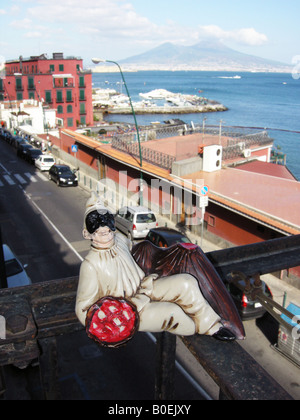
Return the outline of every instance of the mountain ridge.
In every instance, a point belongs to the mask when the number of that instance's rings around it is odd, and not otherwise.
[[[222,43],[210,41],[204,42],[203,41],[191,46],[183,46],[168,42],[162,44],[157,47],[140,54],[119,61],[119,63],[132,70],[183,70],[238,71],[275,71],[290,72],[292,67],[287,64],[239,52],[228,47]]]

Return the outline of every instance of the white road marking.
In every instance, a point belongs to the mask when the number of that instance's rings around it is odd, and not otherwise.
[[[15,183],[9,175],[5,175],[3,176],[6,181],[10,186],[15,185]]]
[[[41,180],[45,182],[48,181],[47,177],[41,173],[40,172],[36,172],[36,176],[40,178]]]
[[[27,181],[25,180],[24,179],[21,175],[17,174],[14,174],[14,176],[22,185],[27,184]]]
[[[30,182],[34,183],[38,182],[36,178],[30,173],[26,173],[24,174],[30,181]]]

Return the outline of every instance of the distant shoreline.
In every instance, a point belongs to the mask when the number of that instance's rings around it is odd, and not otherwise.
[[[271,73],[284,74],[288,74],[292,72],[292,68],[256,69],[225,69],[191,68],[160,68],[126,67],[126,65],[122,65],[122,71],[125,73],[133,73],[153,71],[162,72],[199,72],[234,73],[259,73],[266,74]],[[118,67],[114,66],[106,66],[98,66],[94,68],[90,68],[91,72],[96,74],[109,73],[119,73]]]

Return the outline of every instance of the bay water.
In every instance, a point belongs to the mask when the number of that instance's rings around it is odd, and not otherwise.
[[[260,129],[268,129],[269,134],[274,140],[274,144],[280,147],[282,153],[287,154],[287,166],[297,179],[300,180],[300,80],[293,79],[292,74],[284,73],[208,72],[194,71],[142,71],[124,74],[129,91],[133,101],[141,101],[140,93],[147,93],[156,89],[165,89],[173,93],[190,94],[201,96],[220,102],[227,107],[229,111],[213,113],[168,115],[164,114],[152,115],[137,115],[138,125],[147,125],[155,121],[162,122],[171,119],[178,118],[189,124],[193,122],[202,124],[204,117],[206,125],[219,125],[222,120],[222,126],[233,126],[252,127]],[[93,73],[93,88],[114,89],[121,93],[126,93],[120,73]],[[104,120],[111,121],[128,122],[133,123],[133,117],[129,115],[107,115]]]

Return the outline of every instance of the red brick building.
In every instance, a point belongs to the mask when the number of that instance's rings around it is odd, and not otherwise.
[[[17,60],[6,61],[6,78],[0,82],[0,101],[20,101],[28,99],[40,100],[46,105],[57,110],[57,117],[58,125],[69,129],[74,130],[80,125],[93,125],[92,88],[92,75],[91,71],[83,71],[83,60],[79,58],[71,57],[64,58],[63,53],[53,53],[51,60],[44,54],[40,56],[32,57],[24,59],[21,57]]]

